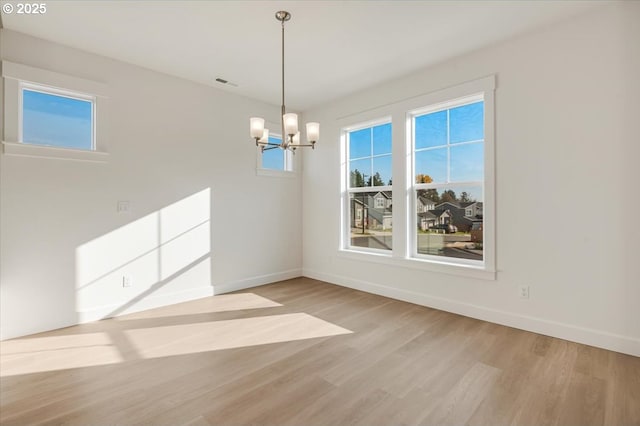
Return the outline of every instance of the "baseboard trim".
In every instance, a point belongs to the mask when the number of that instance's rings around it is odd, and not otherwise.
[[[117,304],[107,305],[84,311],[78,313],[78,323],[85,323],[137,312],[189,301],[214,295],[212,286],[204,286],[191,289],[159,295],[151,295],[146,297],[130,307],[120,311],[114,315],[112,314],[123,305],[127,303],[127,301]]]
[[[292,269],[286,271],[258,276],[248,278],[227,283],[214,285],[214,294],[217,295],[259,286],[280,281],[296,278],[302,276],[302,269]]]
[[[640,357],[640,339],[615,334],[535,317],[527,316],[439,297],[395,288],[338,275],[326,273],[308,269],[303,269],[302,274],[303,276],[391,298],[425,306],[474,318],[545,335]]]
[[[213,286],[204,286],[171,293],[156,295],[150,295],[128,308],[120,311],[121,306],[129,301],[122,301],[121,303],[97,307],[79,312],[77,312],[77,321],[73,323],[63,323],[51,326],[34,329],[28,331],[8,334],[4,333],[0,336],[0,341],[53,330],[122,315],[171,305],[211,296],[249,288],[284,280],[300,277],[302,273],[302,269],[293,269],[285,271],[257,276],[222,284],[217,284]]]

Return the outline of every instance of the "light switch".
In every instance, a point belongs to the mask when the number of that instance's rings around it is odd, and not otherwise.
[[[130,208],[130,202],[128,201],[118,201],[117,206],[117,212],[120,213],[125,213],[129,212]]]

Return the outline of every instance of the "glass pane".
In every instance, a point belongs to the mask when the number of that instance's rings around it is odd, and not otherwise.
[[[371,192],[350,194],[350,245],[353,247],[363,247],[387,250],[392,250],[392,191],[373,191]]]
[[[417,232],[416,245],[417,254],[423,254],[447,257],[469,259],[483,261],[483,195],[481,186],[452,186],[444,189],[437,189],[417,190],[416,195]]]
[[[392,150],[392,136],[391,132],[392,128],[391,123],[386,124],[373,127],[373,155],[387,154],[391,154]]]
[[[92,102],[28,90],[23,90],[22,143],[44,145],[76,149],[93,150],[92,129]]]
[[[414,121],[415,131],[415,149],[446,145],[447,143],[447,112],[446,110],[415,117]]]
[[[450,143],[454,143],[478,140],[484,140],[484,101],[466,105],[450,109]]]
[[[373,157],[373,186],[377,186],[392,185],[392,155],[387,155],[379,157]]]
[[[364,157],[371,156],[371,128],[364,129],[352,132],[349,132],[349,159],[360,158]]]
[[[281,170],[285,170],[285,162],[284,157],[285,153],[283,149],[277,148],[265,150],[262,155],[262,168],[267,169]],[[270,136],[268,140],[272,143],[280,144],[282,142],[280,138],[272,137]]]
[[[439,148],[425,151],[420,151],[415,153],[415,164],[416,182],[421,183],[445,183],[447,179],[447,148]]]
[[[350,161],[350,187],[362,187],[371,185],[371,161],[368,157],[367,159],[357,160]]]
[[[473,143],[471,144],[451,146],[450,151],[450,181],[482,181],[484,176],[484,166],[483,161],[484,157],[483,153],[484,143]]]

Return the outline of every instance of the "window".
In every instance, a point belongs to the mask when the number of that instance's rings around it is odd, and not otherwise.
[[[490,280],[495,279],[494,103],[495,75],[482,78],[345,116],[339,120],[341,128],[341,214],[339,255],[346,258]],[[392,176],[395,181],[396,198],[393,197]]]
[[[262,162],[261,167],[264,169],[286,171],[291,170],[289,158],[290,153],[277,147],[269,147],[262,152]],[[269,142],[272,143],[281,144],[283,139],[278,135],[269,135]]]
[[[349,217],[347,221],[349,225],[345,229],[347,242],[346,246],[366,250],[392,250],[392,158],[391,123],[387,122],[383,123],[357,127],[349,129],[345,132],[346,140],[346,167],[345,171],[347,180],[346,203]]]
[[[482,94],[417,110],[410,113],[412,126],[413,200],[418,204],[434,203],[434,209],[418,213],[413,231],[415,235],[414,256],[465,259],[471,263],[482,264],[484,257],[482,237],[476,235],[472,238],[471,229],[482,229],[482,214],[474,214],[473,205],[484,201],[484,102]]]
[[[280,177],[293,177],[295,166],[295,156],[291,151],[282,149],[274,146],[268,146],[263,150],[257,146],[257,175],[261,176]],[[270,133],[268,139],[269,143],[281,145],[282,141],[281,135]],[[278,126],[272,123],[264,123],[272,128],[277,128]]]
[[[43,86],[38,86],[22,83],[20,91],[21,100],[20,119],[20,142],[27,144],[82,150],[95,150],[95,113],[95,98],[87,95],[63,91]]]
[[[1,67],[4,86],[4,131],[2,145],[2,154],[9,157],[16,156],[47,158],[57,160],[87,161],[100,163],[108,161],[108,101],[109,87],[102,83],[73,76],[3,60]]]

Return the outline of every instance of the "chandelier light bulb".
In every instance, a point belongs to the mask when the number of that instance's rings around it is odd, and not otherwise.
[[[255,117],[251,117],[250,120],[250,133],[252,138],[255,139],[259,139],[263,136],[264,128],[264,124],[265,122],[263,118]]]
[[[306,124],[307,140],[308,142],[313,143],[317,142],[319,138],[319,127],[320,127],[318,122],[310,122]]]
[[[286,135],[294,135],[299,132],[298,131],[298,119],[297,114],[293,113],[286,113],[288,114],[284,114],[283,118],[285,130]]]
[[[262,136],[258,141],[258,142],[263,144],[267,144],[269,139],[269,131],[268,129],[264,129]]]

